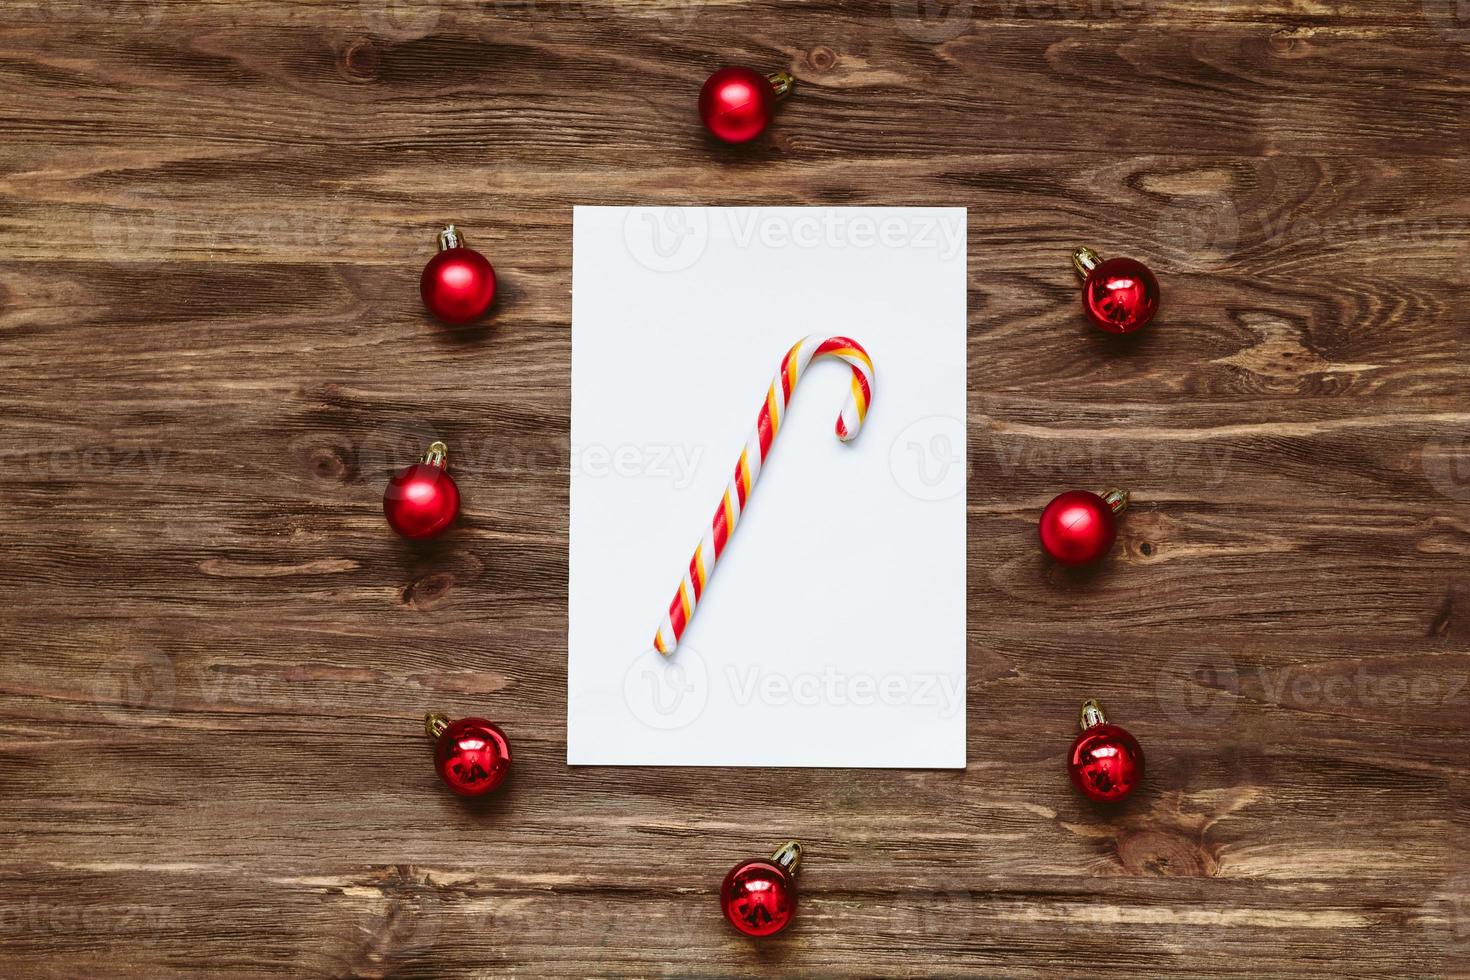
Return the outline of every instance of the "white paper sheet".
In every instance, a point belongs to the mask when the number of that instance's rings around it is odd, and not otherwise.
[[[569,570],[568,763],[573,764],[868,767],[963,767],[965,763],[965,612],[966,214],[963,208],[578,208],[574,216],[571,493]],[[859,437],[843,445],[832,432],[851,377],[849,367],[830,357],[815,361],[801,380],[754,491],[677,651],[667,660],[651,649],[654,632],[715,509],[781,357],[794,341],[809,334],[850,336],[866,346],[877,368],[873,405]]]

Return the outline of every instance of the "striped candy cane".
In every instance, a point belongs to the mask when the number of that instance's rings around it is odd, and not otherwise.
[[[846,362],[852,369],[851,391],[835,424],[837,438],[846,443],[859,433],[873,397],[874,367],[864,347],[849,338],[810,336],[798,341],[786,354],[761,406],[754,428],[742,452],[708,530],[696,548],[675,595],[655,634],[654,646],[663,655],[671,654],[676,648],[702,596],[718,560],[749,501],[749,496],[768,456],[795,387],[808,365],[819,356],[834,356]]]

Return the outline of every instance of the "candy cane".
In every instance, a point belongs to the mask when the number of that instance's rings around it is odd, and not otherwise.
[[[849,338],[810,336],[798,341],[785,355],[770,388],[709,528],[696,548],[669,608],[655,634],[654,647],[665,656],[675,651],[714,570],[716,564],[748,503],[750,494],[765,463],[795,387],[808,365],[818,357],[829,355],[845,361],[852,369],[851,391],[835,424],[838,439],[847,443],[859,433],[873,398],[874,366],[864,347]]]

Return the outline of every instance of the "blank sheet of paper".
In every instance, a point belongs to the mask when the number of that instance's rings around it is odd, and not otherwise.
[[[568,661],[568,762],[572,764],[866,767],[964,767],[965,761],[966,598],[965,429],[966,405],[966,216],[963,208],[578,208],[574,216],[572,400]],[[844,445],[832,431],[851,379],[850,369],[834,357],[815,360],[798,385],[758,482],[677,651],[667,659],[651,649],[653,636],[729,479],[777,367],[791,344],[805,335],[849,336],[867,347],[877,370],[872,407],[859,437]]]

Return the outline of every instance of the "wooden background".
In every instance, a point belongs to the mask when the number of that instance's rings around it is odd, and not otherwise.
[[[4,977],[361,976],[445,978],[566,975],[1431,976],[1470,973],[1470,565],[1470,405],[1465,278],[1470,256],[1470,12],[1452,0],[1045,0],[651,3],[212,0],[180,4],[18,0],[0,11],[0,967]],[[964,204],[969,210],[969,761],[966,772],[567,769],[564,758],[571,205],[640,203]],[[718,917],[713,890],[727,866],[790,835],[808,844],[799,923],[773,942],[744,942]],[[419,718],[429,708],[494,716],[513,734],[518,769],[506,793],[475,810],[437,788]],[[1113,558],[1095,574],[1061,575],[1038,556],[1033,522],[1054,491],[1120,482],[1136,495]],[[1148,785],[1118,812],[1086,806],[1066,785],[1062,758],[1085,695],[1096,695],[1148,748]],[[425,320],[414,285],[440,222],[456,220],[497,266],[504,290],[487,325],[455,336]],[[1148,260],[1165,286],[1162,318],[1132,344],[1088,332],[1067,251],[1081,242]],[[413,549],[386,531],[381,487],[431,433],[457,445],[465,518],[440,544]],[[706,141],[693,113],[701,79],[724,62],[792,71],[799,87],[763,144],[735,151]]]

